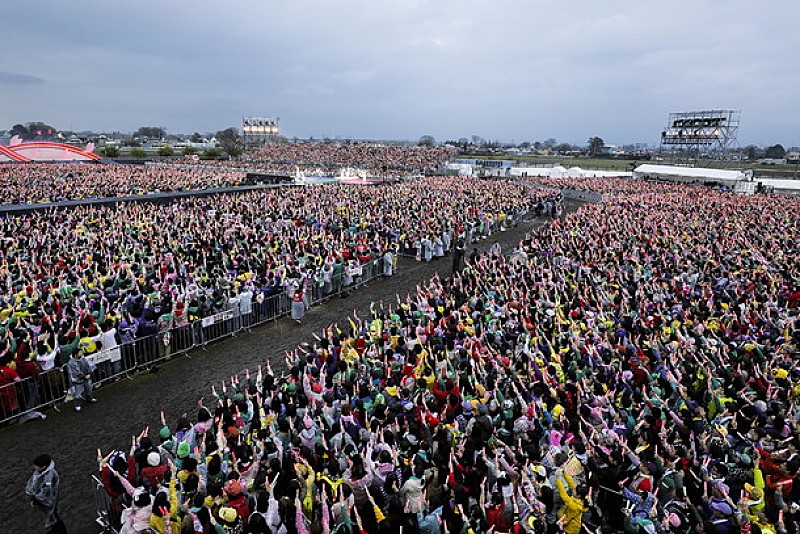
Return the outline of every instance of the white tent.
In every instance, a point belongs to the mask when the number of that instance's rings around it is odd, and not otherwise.
[[[675,166],[644,164],[639,166],[635,169],[633,174],[635,178],[658,178],[667,180],[688,182],[703,181],[714,181],[723,183],[730,185],[734,183],[749,180],[743,171]]]

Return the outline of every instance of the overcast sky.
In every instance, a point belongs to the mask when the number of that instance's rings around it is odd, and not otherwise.
[[[800,67],[800,1],[758,2],[751,0],[572,0],[358,0],[207,0],[177,1],[39,0],[4,3],[0,20],[0,130],[19,122],[41,120],[63,129],[128,132],[145,125],[164,126],[170,132],[213,131],[241,124],[242,115],[280,116],[283,134],[294,136],[414,139],[428,133],[440,140],[478,135],[484,138],[521,141],[551,138],[583,144],[589,136],[600,135],[607,143],[656,142],[670,111],[716,108],[742,109],[741,143],[800,145]]]

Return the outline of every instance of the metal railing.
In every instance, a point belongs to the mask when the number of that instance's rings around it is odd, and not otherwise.
[[[102,481],[96,475],[91,475],[92,492],[94,500],[95,518],[95,523],[102,528],[102,532],[110,534],[114,534],[118,533],[121,527],[122,503],[114,503],[106,490]]]
[[[225,309],[211,315],[138,337],[133,340],[85,356],[92,368],[92,381],[95,386],[142,372],[164,361],[225,338],[288,315],[291,309],[291,300],[285,290],[275,294],[256,293],[249,303],[240,303],[236,309]],[[67,365],[61,365],[14,382],[0,369],[0,425],[17,420],[23,421],[36,417],[39,410],[73,400],[74,395]],[[308,307],[321,303],[334,296],[345,294],[361,287],[369,281],[384,276],[383,258],[379,257],[355,267],[344,267],[342,272],[326,279],[320,276],[315,280],[307,282],[305,303]],[[157,329],[153,322],[152,328]]]

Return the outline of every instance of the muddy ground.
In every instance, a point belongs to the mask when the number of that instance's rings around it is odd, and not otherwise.
[[[397,275],[387,279],[376,280],[345,298],[334,298],[308,312],[302,326],[284,318],[223,341],[162,365],[157,373],[141,375],[99,388],[96,392],[97,404],[87,406],[80,414],[74,411],[72,404],[62,405],[60,411],[48,410],[46,420],[0,427],[1,464],[0,473],[0,529],[4,532],[39,532],[43,530],[43,514],[29,507],[24,492],[25,483],[31,471],[31,460],[40,453],[47,453],[54,457],[61,479],[61,514],[70,533],[89,533],[98,531],[94,526],[94,498],[90,475],[96,472],[96,448],[108,451],[115,448],[128,449],[131,437],[150,424],[151,436],[155,437],[161,409],[165,412],[168,421],[173,424],[180,413],[195,413],[196,402],[200,396],[210,397],[210,386],[248,368],[254,370],[271,355],[274,364],[282,363],[284,350],[289,350],[330,324],[342,321],[357,308],[362,317],[367,315],[370,301],[395,301],[395,294],[405,295],[411,289],[437,272],[443,275],[450,274],[451,260],[449,256],[426,264],[410,258],[399,258]],[[518,227],[495,234],[477,245],[481,251],[496,241],[502,245],[504,253],[511,251],[525,232],[542,223],[541,219],[521,223]]]

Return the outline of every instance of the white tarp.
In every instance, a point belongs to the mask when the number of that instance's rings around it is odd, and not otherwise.
[[[563,178],[567,177],[574,178],[590,178],[594,177],[598,178],[611,177],[628,177],[632,176],[632,172],[594,170],[590,169],[583,169],[579,167],[573,167],[567,169],[560,165],[552,167],[512,167],[510,171],[511,176],[537,178]]]
[[[474,173],[473,166],[469,164],[455,163],[448,163],[445,169],[452,171],[457,171],[459,176],[473,176]]]
[[[763,186],[772,187],[777,191],[787,191],[800,192],[800,180],[782,179],[768,179],[754,178],[754,182],[761,183]]]
[[[732,182],[748,180],[746,176],[742,171],[705,168],[686,167],[648,164],[644,164],[637,167],[634,171],[634,177],[638,178],[649,177],[658,177],[683,181],[694,180]]]

